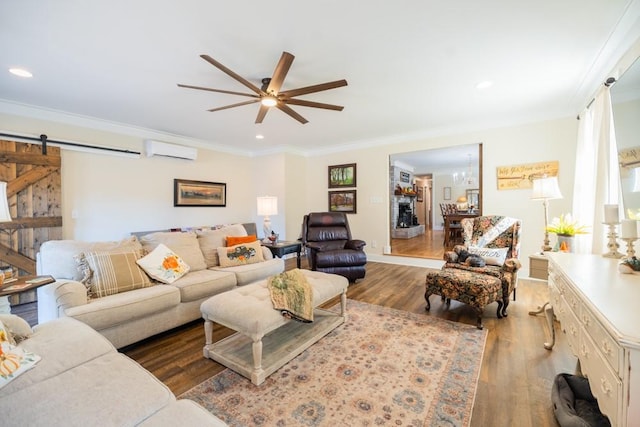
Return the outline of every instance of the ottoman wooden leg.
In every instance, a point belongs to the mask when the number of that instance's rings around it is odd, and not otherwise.
[[[425,291],[425,295],[426,305],[425,310],[428,311],[430,310],[430,303],[429,298],[431,294],[428,290],[426,293]]]
[[[203,349],[203,353],[204,357],[208,358],[209,356],[209,349],[212,342],[213,322],[207,319],[206,318],[204,323],[205,337],[205,346]]]
[[[262,336],[253,338],[252,349],[254,368],[253,372],[251,375],[251,379],[253,383],[257,385],[261,384],[264,380],[264,371],[262,368],[262,348],[263,350]]]

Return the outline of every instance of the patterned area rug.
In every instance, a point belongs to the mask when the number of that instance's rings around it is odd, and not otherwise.
[[[468,325],[349,300],[347,321],[273,374],[260,386],[253,385],[250,381],[228,369],[207,380],[180,396],[197,402],[232,426],[352,426],[361,425],[414,426],[469,426],[487,332]]]

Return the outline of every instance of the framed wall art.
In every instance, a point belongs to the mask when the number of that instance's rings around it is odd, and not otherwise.
[[[405,183],[409,183],[410,181],[410,173],[402,171],[400,171],[400,181]]]
[[[222,183],[179,179],[174,179],[174,206],[212,207],[226,207],[226,183]]]
[[[356,187],[356,163],[351,164],[335,165],[328,167],[328,188],[351,187]]]
[[[451,187],[443,187],[443,199],[446,200],[451,200]]]
[[[328,191],[328,199],[329,211],[332,212],[357,213],[357,201],[356,190],[345,190],[341,191]]]

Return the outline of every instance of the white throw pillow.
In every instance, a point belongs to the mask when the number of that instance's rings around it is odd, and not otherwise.
[[[184,275],[190,270],[190,266],[177,254],[163,244],[159,244],[152,252],[137,261],[138,265],[151,277],[163,283],[171,284]]]
[[[470,246],[467,251],[471,254],[478,255],[482,257],[488,265],[503,266],[509,249],[507,248],[491,248]]]
[[[199,245],[196,233],[192,232],[156,232],[145,235],[140,238],[143,248],[148,252],[152,252],[160,243],[169,248],[178,255],[189,265],[191,271],[197,271],[206,269],[207,267],[204,257]]]

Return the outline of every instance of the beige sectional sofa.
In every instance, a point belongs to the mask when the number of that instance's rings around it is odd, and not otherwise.
[[[117,349],[194,320],[201,318],[200,306],[203,301],[216,294],[280,273],[284,270],[284,260],[273,257],[268,248],[261,248],[261,260],[251,264],[228,267],[220,267],[217,248],[224,247],[226,238],[230,236],[247,236],[247,228],[240,223],[214,230],[200,229],[196,231],[139,233],[117,242],[86,242],[70,240],[49,241],[42,244],[37,257],[37,273],[53,275],[57,282],[38,288],[38,320],[41,324],[60,317],[72,317],[85,323],[104,335]],[[92,297],[82,280],[87,279],[78,268],[79,259],[89,254],[139,254],[135,257],[151,251],[161,243],[178,255],[190,266],[190,272],[169,284],[145,284],[137,288],[99,297]],[[97,273],[88,268],[90,275]],[[120,268],[119,273],[126,269]]]
[[[81,322],[70,318],[61,318],[36,326],[26,339],[17,346],[42,358],[32,368],[24,372],[0,389],[1,424],[7,426],[83,426],[225,426],[226,424],[193,401],[177,399],[167,387],[133,360],[118,352],[110,342],[94,330]],[[8,327],[30,330],[29,325],[17,316],[0,315],[0,321]]]

